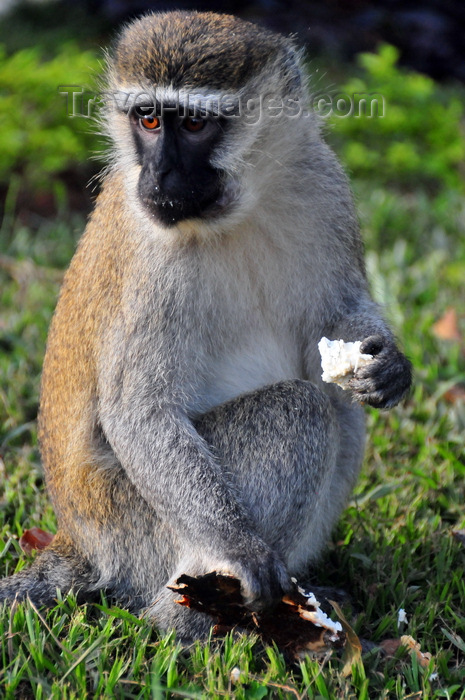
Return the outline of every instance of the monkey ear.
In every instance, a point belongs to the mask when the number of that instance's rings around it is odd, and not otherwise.
[[[300,95],[303,85],[303,80],[301,64],[302,54],[301,50],[295,48],[295,47],[291,45],[285,48],[282,65],[283,66],[282,70],[285,72],[286,86],[290,94]]]

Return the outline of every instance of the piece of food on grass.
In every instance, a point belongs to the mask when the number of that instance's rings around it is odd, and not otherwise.
[[[373,360],[373,356],[369,354],[364,354],[360,352],[360,347],[363,341],[345,342],[342,340],[330,340],[323,336],[317,345],[321,356],[321,365],[323,370],[322,377],[323,381],[329,383],[335,383],[347,390],[349,380],[353,377],[358,368],[369,363]]]
[[[316,654],[326,653],[330,650],[342,648],[347,639],[340,623],[329,618],[320,608],[320,603],[312,593],[306,593],[293,578],[292,589],[273,607],[254,612],[246,607],[240,588],[240,581],[234,577],[213,572],[201,576],[195,577],[184,574],[169,588],[180,596],[176,603],[209,614],[214,619],[214,634],[224,634],[235,628],[251,631],[259,635],[265,643],[275,643],[285,656],[294,659],[299,659],[309,653]]]

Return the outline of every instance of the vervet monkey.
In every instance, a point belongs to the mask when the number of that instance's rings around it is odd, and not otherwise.
[[[255,609],[272,604],[319,554],[355,483],[364,451],[363,402],[383,409],[395,405],[410,387],[411,368],[368,292],[359,232],[347,181],[334,154],[322,140],[318,118],[307,109],[309,102],[300,55],[292,41],[231,16],[210,13],[172,12],[146,15],[125,27],[108,62],[108,99],[102,122],[113,143],[112,155],[94,211],[65,279],[50,331],[42,378],[39,437],[48,488],[60,526],[53,542],[30,568],[0,582],[0,600],[29,597],[38,604],[53,604],[58,589],[78,592],[83,600],[102,588],[136,611],[146,609],[162,630],[174,627],[183,638],[205,636],[211,622],[207,616],[174,604],[175,595],[165,587],[183,573],[194,575],[214,570],[238,576],[247,605]],[[317,345],[321,337],[363,341],[361,351],[376,358],[356,372],[348,391],[322,383]]]

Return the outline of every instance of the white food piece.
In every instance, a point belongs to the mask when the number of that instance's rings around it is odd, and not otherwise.
[[[319,627],[324,627],[334,633],[330,638],[331,641],[336,641],[338,638],[338,632],[342,631],[342,624],[338,621],[334,621],[330,618],[322,611],[320,609],[321,604],[312,592],[307,592],[298,585],[298,590],[300,594],[307,598],[307,605],[316,607],[314,611],[306,610],[301,613],[302,618],[307,619],[315,625]],[[293,583],[297,583],[296,579],[292,578]]]
[[[237,667],[235,667],[231,670],[230,675],[230,679],[233,684],[237,684],[239,682],[241,674],[241,670]]]
[[[340,622],[334,621],[330,618],[322,611],[318,608],[314,611],[308,611],[306,610],[301,613],[301,618],[310,620],[315,626],[324,627],[333,633],[329,638],[332,642],[338,640],[338,632],[342,632],[342,626]]]
[[[360,352],[361,341],[351,342],[344,342],[342,339],[338,340],[330,340],[323,336],[317,345],[321,356],[321,365],[323,370],[322,377],[323,381],[329,383],[336,383],[344,389],[348,389],[348,383],[358,368],[368,363],[373,360],[373,356],[369,354],[364,354]]]
[[[403,623],[408,624],[408,619],[405,610],[401,608],[398,612],[398,617],[397,621],[398,627]]]

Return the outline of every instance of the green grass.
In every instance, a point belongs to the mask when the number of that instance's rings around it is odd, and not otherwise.
[[[465,380],[464,343],[437,340],[431,325],[452,305],[465,319],[465,244],[462,203],[452,194],[441,229],[424,196],[395,197],[397,229],[388,232],[397,242],[381,245],[382,231],[388,227],[393,207],[385,190],[364,193],[362,217],[368,245],[367,260],[375,296],[387,307],[388,314],[415,366],[415,389],[406,404],[389,412],[369,411],[369,437],[365,466],[354,496],[314,577],[318,582],[345,588],[354,602],[346,612],[358,635],[377,644],[384,639],[398,637],[397,610],[405,608],[409,621],[406,630],[435,658],[430,667],[423,670],[409,653],[390,659],[373,650],[363,658],[364,669],[346,680],[341,674],[342,662],[336,657],[320,662],[310,660],[286,667],[279,653],[252,639],[230,639],[182,651],[172,637],[160,637],[153,628],[124,611],[104,605],[79,607],[70,599],[40,614],[27,604],[0,613],[1,654],[0,692],[5,698],[162,697],[313,697],[400,698],[423,691],[423,697],[465,697],[465,617],[464,548],[451,535],[451,530],[465,525],[465,462],[463,453],[464,403],[450,404],[442,397],[447,386]],[[49,322],[59,287],[60,271],[73,252],[82,221],[45,222],[34,232],[17,224],[1,233],[5,256],[0,272],[0,441],[5,473],[0,494],[0,559],[2,575],[26,565],[28,557],[21,553],[17,540],[24,528],[36,525],[53,532],[56,522],[43,488],[35,425],[41,362]],[[235,666],[241,670],[239,682],[231,686],[230,673]],[[421,221],[421,237],[411,232]],[[359,199],[366,185],[356,183]],[[434,231],[428,242],[422,231]],[[439,680],[428,680],[434,668]]]
[[[465,380],[465,204],[460,192],[445,189],[433,197],[413,185],[398,191],[374,179],[355,179],[354,186],[367,247],[367,266],[375,297],[383,306],[415,368],[414,390],[406,403],[389,412],[368,411],[369,435],[365,464],[353,499],[340,522],[320,566],[313,573],[314,582],[346,589],[354,602],[344,612],[359,636],[376,644],[400,636],[396,617],[400,607],[407,611],[408,624],[402,632],[413,636],[433,658],[429,668],[421,668],[415,655],[399,652],[389,659],[376,648],[364,654],[362,663],[348,679],[342,676],[343,661],[336,656],[287,665],[278,651],[252,638],[230,638],[182,650],[172,636],[161,636],[148,623],[102,601],[100,605],[79,606],[69,597],[50,611],[37,611],[29,603],[0,611],[0,697],[10,698],[288,698],[465,698],[465,548],[450,535],[452,530],[465,526],[464,402],[449,403],[443,395],[448,387]],[[40,371],[49,323],[58,292],[61,273],[72,254],[84,222],[63,213],[57,221],[41,221],[34,229],[24,228],[9,208],[0,233],[0,574],[10,574],[29,563],[17,544],[23,530],[35,525],[54,532],[56,520],[45,493],[36,436],[36,422]],[[434,336],[433,323],[451,306],[458,312],[462,342],[441,340]],[[239,681],[232,683],[231,669],[240,669]]]

